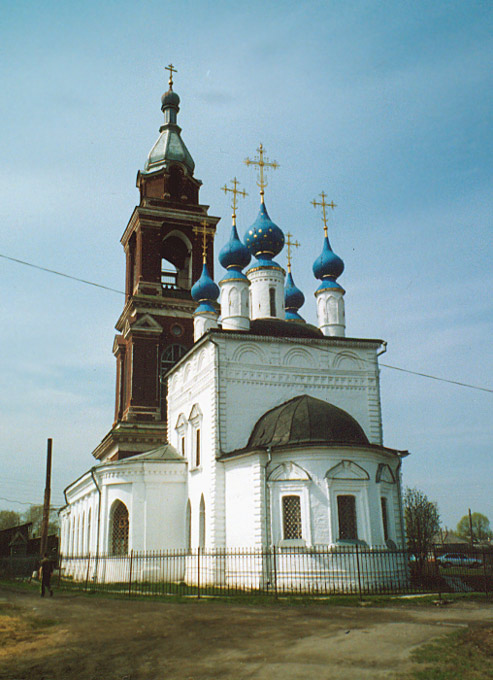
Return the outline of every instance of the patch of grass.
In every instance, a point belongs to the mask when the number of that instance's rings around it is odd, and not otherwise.
[[[419,648],[412,654],[412,659],[422,667],[405,676],[398,676],[400,680],[484,680],[488,678],[493,678],[493,626],[474,626],[448,635]]]

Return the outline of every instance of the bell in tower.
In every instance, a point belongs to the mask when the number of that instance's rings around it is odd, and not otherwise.
[[[177,71],[169,64],[169,89],[161,98],[164,121],[158,138],[151,150],[142,170],[137,173],[137,186],[140,192],[140,203],[134,210],[121,239],[126,258],[126,295],[124,309],[115,326],[119,334],[115,337],[114,352],[117,363],[115,418],[112,428],[92,454],[101,461],[119,460],[152,449],[166,442],[166,410],[167,402],[165,374],[193,345],[193,316],[195,305],[190,292],[192,285],[200,276],[202,269],[202,250],[197,228],[205,220],[213,233],[220,218],[208,216],[208,206],[199,204],[199,190],[202,182],[193,176],[195,164],[181,137],[181,129],[177,123],[180,101],[178,94],[173,91],[173,74]],[[207,252],[207,268],[213,277],[213,247]]]

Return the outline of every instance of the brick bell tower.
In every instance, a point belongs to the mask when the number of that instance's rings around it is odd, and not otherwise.
[[[206,219],[210,232],[214,232],[220,218],[207,215],[209,206],[199,205],[199,190],[202,182],[193,176],[194,162],[180,135],[181,129],[177,124],[180,98],[172,89],[174,67],[170,65],[169,89],[161,98],[164,123],[160,128],[160,135],[150,152],[143,170],[138,172],[137,183],[140,193],[140,204],[135,208],[121,239],[126,257],[126,297],[123,311],[117,322],[113,351],[116,358],[116,397],[114,425],[92,454],[101,461],[114,461],[153,449],[167,441],[165,374],[193,344],[193,313],[196,306],[190,292],[192,285],[200,276],[202,268],[202,254],[201,239],[194,230]],[[213,277],[213,247],[211,243],[207,256],[207,267]]]

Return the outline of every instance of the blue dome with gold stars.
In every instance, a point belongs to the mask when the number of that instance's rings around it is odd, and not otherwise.
[[[244,242],[250,253],[258,259],[270,260],[282,250],[285,241],[283,232],[270,218],[268,214],[264,203],[262,201],[257,218],[248,230],[245,236]]]

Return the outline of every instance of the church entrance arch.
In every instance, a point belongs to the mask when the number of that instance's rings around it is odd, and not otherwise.
[[[109,544],[111,555],[126,555],[128,551],[129,525],[129,514],[126,505],[121,501],[117,499],[112,506],[110,514],[110,539]]]

